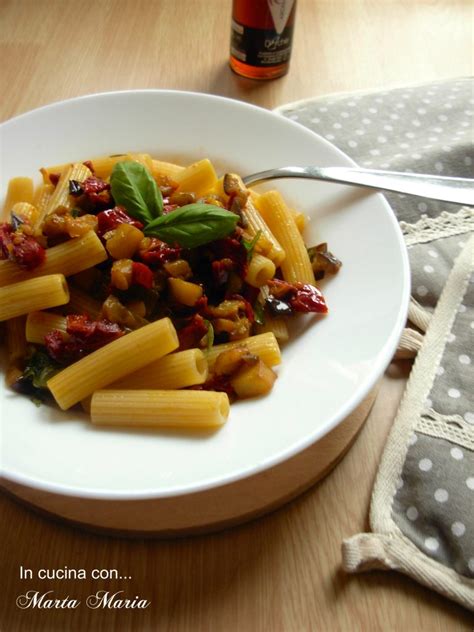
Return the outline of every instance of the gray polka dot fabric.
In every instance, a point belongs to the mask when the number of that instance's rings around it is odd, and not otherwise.
[[[445,352],[437,370],[437,375],[434,382],[426,406],[444,415],[459,415],[471,426],[474,433],[474,320],[473,316],[474,296],[474,276],[469,284],[463,301],[460,305],[447,341]],[[474,498],[472,508],[474,514]]]
[[[423,553],[463,576],[474,578],[474,404],[474,285],[471,278],[452,324],[425,407],[425,422],[413,434],[392,504],[392,518],[399,528]],[[362,94],[334,95],[288,105],[278,109],[280,113],[308,127],[336,145],[363,167],[474,178],[474,83],[469,77],[437,83]],[[429,313],[433,313],[455,262],[465,247],[474,229],[474,214],[472,209],[405,195],[387,194],[387,198],[399,221],[406,238],[411,268],[413,298]]]
[[[425,553],[457,571],[461,575],[474,577],[474,456],[471,452],[446,440],[429,437],[419,433],[413,433],[403,472],[393,504],[393,516],[400,529]]]
[[[412,284],[412,293],[414,297],[423,307],[431,312],[435,307],[449,274],[453,262],[466,244],[466,236],[462,234],[437,240],[435,244],[415,244],[409,247],[408,252],[410,261]]]

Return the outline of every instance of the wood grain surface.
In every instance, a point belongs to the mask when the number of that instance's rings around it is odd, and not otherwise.
[[[472,618],[466,611],[398,574],[377,572],[349,577],[340,570],[341,539],[368,528],[368,504],[377,466],[409,369],[408,363],[393,363],[384,378],[373,411],[349,453],[330,476],[292,503],[264,518],[217,534],[176,540],[128,540],[87,533],[39,515],[5,495],[0,498],[0,581],[0,631],[5,632],[95,631],[114,632],[301,631],[472,630]],[[299,0],[291,72],[284,78],[266,84],[244,80],[231,73],[227,64],[231,0],[0,0],[1,120],[47,103],[88,93],[128,88],[174,88],[221,94],[271,108],[289,101],[326,93],[379,88],[473,74],[472,1],[466,0]],[[20,580],[20,565],[34,570],[59,568],[118,569],[122,580]],[[130,599],[137,595],[152,602],[146,610],[95,610],[84,607],[86,596],[99,590],[123,590]],[[29,590],[54,591],[57,597],[69,596],[84,602],[76,610],[21,610],[15,606],[16,597]]]

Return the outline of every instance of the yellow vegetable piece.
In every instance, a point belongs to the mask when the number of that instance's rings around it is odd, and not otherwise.
[[[203,294],[203,290],[201,286],[193,283],[188,282],[178,278],[169,278],[168,282],[171,293],[174,299],[178,302],[190,307],[194,306],[197,301]]]

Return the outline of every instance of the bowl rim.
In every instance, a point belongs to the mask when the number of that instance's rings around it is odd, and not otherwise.
[[[251,467],[226,475],[183,486],[179,489],[158,490],[154,489],[131,490],[83,489],[69,485],[42,480],[14,471],[6,472],[2,465],[0,471],[0,486],[2,480],[44,492],[69,497],[102,500],[136,500],[169,498],[204,492],[223,487],[253,476],[281,464],[302,452],[328,434],[353,412],[367,396],[383,374],[394,354],[407,317],[411,286],[408,253],[399,224],[394,212],[384,196],[380,193],[373,193],[387,214],[397,238],[402,266],[402,295],[395,324],[379,353],[371,371],[364,381],[358,386],[354,394],[328,422],[287,449],[279,452]],[[166,95],[178,95],[233,104],[248,110],[255,111],[277,118],[292,126],[296,126],[310,136],[329,147],[350,167],[358,167],[357,163],[341,150],[325,138],[301,124],[284,116],[278,112],[228,97],[200,92],[168,89],[131,89],[101,92],[77,96],[52,102],[22,113],[0,123],[0,135],[5,128],[30,115],[55,109],[72,102],[85,101],[122,96],[137,96],[145,94]]]

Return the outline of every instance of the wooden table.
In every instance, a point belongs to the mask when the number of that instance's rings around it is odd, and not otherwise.
[[[381,453],[410,366],[393,363],[384,378],[375,407],[351,451],[329,477],[289,505],[264,518],[218,534],[170,541],[116,539],[82,532],[38,515],[6,496],[0,498],[0,540],[3,550],[1,558],[0,629],[7,632],[72,631],[212,631],[407,630],[469,630],[471,618],[466,611],[398,574],[378,572],[349,578],[340,569],[340,546],[342,538],[367,529],[370,493]],[[227,65],[231,0],[81,0],[0,0],[1,120],[47,103],[92,92],[132,88],[175,88],[220,94],[271,108],[286,102],[325,93],[377,88],[472,74],[472,5],[470,0],[300,0],[291,72],[283,79],[260,84],[234,76]],[[85,601],[87,595],[105,587],[152,601],[146,610],[18,610],[15,598],[27,589],[50,590]],[[118,569],[128,580],[19,580],[19,566],[35,569],[50,568]]]

